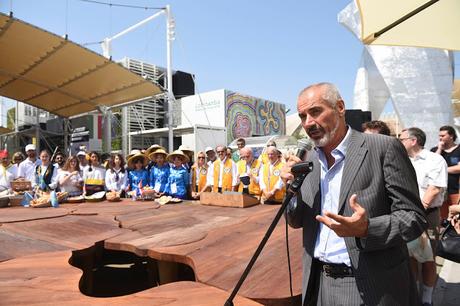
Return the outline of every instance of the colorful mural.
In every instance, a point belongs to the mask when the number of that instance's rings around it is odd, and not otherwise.
[[[278,103],[241,94],[229,91],[226,91],[226,115],[227,141],[230,142],[237,138],[242,137],[264,136],[271,135],[283,135],[286,133],[285,114],[285,105]]]

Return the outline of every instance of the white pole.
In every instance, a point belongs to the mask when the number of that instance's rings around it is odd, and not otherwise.
[[[166,13],[166,23],[167,31],[166,35],[167,43],[167,83],[168,97],[167,95],[168,103],[168,146],[169,152],[173,152],[173,100],[172,102],[173,96],[172,75],[172,71],[171,46],[174,39],[174,23],[172,19],[169,5],[167,5],[165,9]]]
[[[103,134],[105,139],[104,140],[104,146],[103,151],[107,153],[111,153],[112,149],[112,134],[111,132],[112,128],[111,121],[112,117],[112,113],[110,109],[106,109],[103,113],[104,119],[104,123],[103,128],[104,126],[104,132]]]
[[[36,135],[36,148],[37,156],[40,152],[40,128],[39,115],[40,117],[39,110],[40,110],[37,106],[36,111],[36,131],[35,129]]]
[[[122,130],[121,134],[122,140],[122,152],[124,156],[128,155],[129,151],[128,140],[129,136],[128,131],[128,116],[129,106],[125,106],[123,107],[122,108],[121,122]]]

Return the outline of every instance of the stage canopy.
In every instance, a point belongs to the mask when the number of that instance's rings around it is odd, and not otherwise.
[[[69,117],[99,109],[102,106],[110,107],[153,96],[162,92],[159,87],[106,58],[94,52],[64,38],[7,15],[0,13],[0,95],[32,105],[63,117]]]
[[[460,0],[387,0],[383,1],[371,0],[357,0],[361,18],[361,40],[366,44],[401,46],[409,46],[455,50],[460,50]]]

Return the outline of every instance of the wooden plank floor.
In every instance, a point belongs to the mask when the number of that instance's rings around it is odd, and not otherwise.
[[[192,290],[198,297],[202,291],[204,301],[213,296],[209,290],[216,294],[216,301],[224,301],[233,288],[280,206],[259,205],[247,208],[235,208],[203,206],[196,202],[160,206],[152,202],[134,202],[125,200],[117,203],[105,202],[61,205],[58,209],[48,208],[37,209],[17,207],[0,209],[0,240],[4,246],[0,252],[0,282],[0,302],[6,293],[4,285],[23,282],[29,279],[20,271],[42,271],[42,267],[28,267],[35,255],[49,263],[47,277],[57,280],[65,274],[52,268],[55,257],[51,254],[59,254],[61,263],[55,266],[76,271],[67,288],[73,292],[67,301],[71,304],[80,304],[84,302],[73,297],[82,295],[78,290],[78,281],[82,271],[69,265],[70,251],[88,248],[103,240],[106,250],[128,251],[141,256],[147,256],[160,261],[188,264],[193,269],[196,281],[202,285],[183,283],[184,290]],[[284,219],[282,219],[243,286],[239,294],[247,298],[269,305],[286,304],[290,298],[284,230]],[[294,291],[297,302],[301,292],[301,231],[289,229],[289,238]],[[14,290],[19,292],[9,304],[18,304],[22,290],[24,298],[20,304],[28,304],[27,296],[34,296],[34,287],[17,285]],[[146,290],[150,295],[161,289],[167,298],[174,298],[174,283]],[[141,302],[144,291],[115,299],[121,300],[131,297]],[[14,263],[15,267],[14,274],[10,266]],[[219,302],[211,305],[223,305]],[[89,299],[99,299],[84,296]],[[178,297],[183,295],[182,290]]]

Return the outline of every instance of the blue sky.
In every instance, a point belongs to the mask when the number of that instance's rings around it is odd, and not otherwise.
[[[110,2],[144,6],[161,7],[169,3],[176,22],[176,40],[173,46],[173,69],[190,72],[196,75],[198,93],[224,88],[286,104],[287,108],[294,110],[298,92],[308,84],[323,81],[333,82],[339,87],[348,108],[352,108],[353,88],[363,46],[355,37],[337,22],[337,13],[348,4],[349,0],[320,1],[266,0],[244,1],[240,0],[226,1],[199,0],[191,1],[118,0]],[[96,42],[113,35],[154,13],[154,11],[93,4],[78,0],[10,0],[0,2],[0,11],[6,13],[12,9],[15,17],[60,35],[67,33],[70,40],[80,43]],[[161,66],[166,66],[165,37],[165,19],[161,17],[114,42],[112,46],[114,60],[125,56],[142,60]],[[87,47],[101,53],[101,47],[96,44]]]

